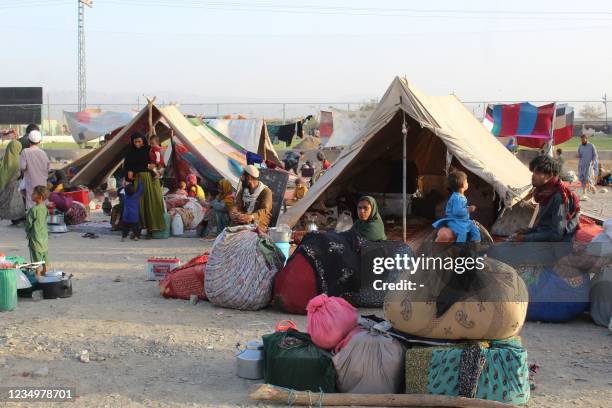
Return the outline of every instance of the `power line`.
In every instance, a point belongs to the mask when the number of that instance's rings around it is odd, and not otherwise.
[[[278,12],[305,11],[316,14],[327,11],[347,13],[363,12],[369,14],[382,12],[387,13],[440,14],[463,14],[482,15],[517,16],[536,15],[548,17],[564,15],[574,17],[579,15],[586,16],[593,16],[612,15],[612,11],[605,10],[601,11],[556,11],[552,10],[542,11],[508,10],[446,9],[425,9],[403,8],[361,7],[355,7],[320,5],[304,5],[269,3],[257,3],[210,1],[188,1],[150,0],[107,0],[108,3],[113,3],[127,5],[153,7],[190,8],[200,8],[223,7],[235,10],[248,8],[251,10],[258,9]]]

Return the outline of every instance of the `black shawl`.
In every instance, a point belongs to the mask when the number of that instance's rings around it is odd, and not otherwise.
[[[150,146],[145,136],[139,133],[136,133],[131,136],[131,143],[125,156],[124,165],[125,176],[130,170],[135,174],[142,172],[146,172],[148,170]],[[142,138],[144,143],[142,147],[138,149],[134,147],[133,141],[138,138]]]
[[[350,230],[342,233],[330,232],[313,232],[305,235],[296,252],[302,253],[314,269],[317,282],[317,293],[327,293],[330,296],[339,296],[358,291],[360,286],[361,270],[360,247],[365,240],[354,231]]]

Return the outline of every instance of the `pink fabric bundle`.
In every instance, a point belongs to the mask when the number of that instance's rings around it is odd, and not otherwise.
[[[358,311],[344,299],[337,297],[329,297],[325,294],[321,294],[310,300],[306,308],[307,312],[307,331],[310,335],[313,342],[319,347],[328,350],[333,349],[352,329],[356,327],[358,319]]]

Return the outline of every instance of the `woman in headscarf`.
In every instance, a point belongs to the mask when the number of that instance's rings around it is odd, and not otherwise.
[[[150,147],[145,136],[141,132],[137,132],[131,135],[131,144],[125,156],[124,165],[124,169],[127,181],[134,182],[136,189],[140,183],[144,183],[144,192],[140,201],[140,214],[141,226],[147,229],[147,237],[151,238],[153,232],[161,231],[165,229],[163,196],[159,179],[153,178],[149,169],[149,153]]]
[[[353,225],[352,229],[362,237],[370,241],[379,241],[386,240],[386,236],[384,230],[384,224],[378,210],[377,204],[374,198],[370,196],[365,196],[360,198],[357,205],[357,210],[358,220]]]
[[[25,208],[23,199],[19,189],[19,182],[20,172],[19,159],[22,148],[20,141],[16,139],[16,133],[13,132],[13,138],[6,147],[4,156],[0,168],[0,219],[8,219],[13,220],[13,224],[24,217],[25,213]]]

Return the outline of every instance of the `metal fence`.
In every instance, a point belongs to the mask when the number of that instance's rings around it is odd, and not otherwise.
[[[320,111],[332,108],[351,111],[370,109],[376,106],[377,100],[365,102],[246,102],[219,102],[185,103],[157,100],[158,104],[162,106],[171,103],[177,104],[182,112],[186,115],[199,115],[209,117],[231,115],[243,115],[249,117],[258,117],[273,121],[284,122],[292,119],[309,115],[318,115]],[[41,104],[42,124],[42,129],[45,134],[50,136],[69,135],[69,130],[66,125],[63,113],[64,111],[73,112],[77,111],[77,104],[53,103]],[[601,112],[600,120],[606,124],[610,118],[608,112],[612,117],[612,101],[600,100],[578,100],[556,101],[543,100],[530,102],[539,105],[554,102],[559,103],[566,103],[574,107],[576,117],[580,116],[580,111],[587,105],[592,105],[599,108]],[[136,112],[143,108],[144,103],[89,103],[88,108],[99,109],[105,111],[132,111]],[[496,103],[515,103],[521,101],[465,101],[464,105],[480,120],[484,119],[486,105]],[[0,129],[11,127],[17,128],[22,132],[25,125],[18,125],[7,123],[0,123]],[[32,105],[11,105],[25,109],[31,109]]]

